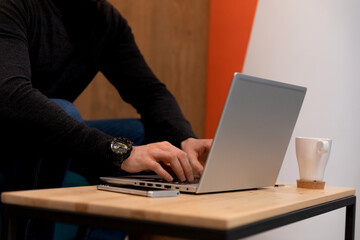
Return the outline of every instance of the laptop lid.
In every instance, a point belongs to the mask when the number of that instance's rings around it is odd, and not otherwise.
[[[215,136],[197,192],[201,193],[245,189],[273,186],[275,184],[305,96],[306,88],[259,78],[238,73],[235,73]]]
[[[105,177],[101,177],[102,181],[112,184],[130,184],[138,186],[168,189],[177,189],[184,192],[204,193],[237,190],[265,187],[274,185],[278,176],[295,124],[299,114],[307,88],[259,78],[238,73],[235,73],[228,95],[206,163],[202,176],[198,184],[181,184],[167,183],[149,176]]]

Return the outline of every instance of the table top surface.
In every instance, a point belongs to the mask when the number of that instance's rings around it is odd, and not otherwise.
[[[323,190],[306,189],[298,188],[294,185],[290,184],[282,186],[252,190],[218,193],[198,195],[181,193],[178,197],[152,198],[97,190],[95,186],[51,189],[8,192],[2,193],[2,203],[57,210],[110,216],[177,224],[182,225],[226,230],[230,229],[304,208],[339,199],[349,196],[355,195],[355,189],[351,188],[326,186]]]

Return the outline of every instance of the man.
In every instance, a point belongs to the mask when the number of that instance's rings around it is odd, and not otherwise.
[[[169,182],[175,177],[169,173],[170,168],[180,181],[194,181],[193,172],[201,175],[203,167],[198,160],[210,149],[211,140],[197,139],[188,122],[182,114],[173,96],[151,71],[144,60],[136,45],[130,28],[117,10],[106,1],[76,0],[1,0],[0,5],[0,91],[1,147],[2,151],[1,168],[6,177],[5,190],[13,190],[55,187],[61,187],[67,169],[71,158],[70,169],[80,173],[92,184],[97,184],[100,176],[112,174],[122,170],[129,173],[135,173],[143,171],[153,171]],[[141,121],[137,120],[122,121],[118,120],[86,122],[70,113],[74,107],[71,103],[76,99],[91,81],[100,70],[116,88],[123,99],[134,106],[141,116]],[[137,132],[145,137],[145,142],[138,146],[131,146],[134,141],[132,132]],[[118,134],[128,132],[127,136]]]

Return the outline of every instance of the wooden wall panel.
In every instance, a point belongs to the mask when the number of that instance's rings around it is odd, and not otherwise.
[[[204,128],[207,52],[209,0],[112,0],[113,5],[118,8],[121,13],[128,21],[132,29],[139,47],[148,63],[160,80],[164,82],[177,99],[185,115],[192,125],[196,133],[201,137],[203,136]],[[94,119],[124,117],[137,117],[136,111],[130,106],[123,102],[113,87],[107,82],[101,73],[96,78],[75,102],[85,119]]]

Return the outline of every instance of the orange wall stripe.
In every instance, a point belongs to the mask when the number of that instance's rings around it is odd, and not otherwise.
[[[234,72],[242,72],[243,67],[252,27],[255,15],[258,0],[211,0],[210,5],[209,34],[208,64],[207,77],[205,127],[205,138],[213,138],[215,133],[231,82]]]

